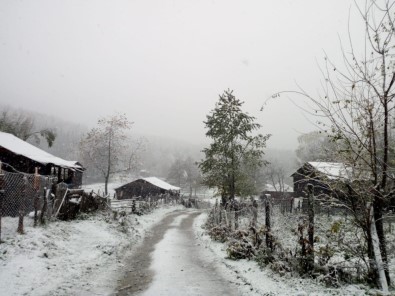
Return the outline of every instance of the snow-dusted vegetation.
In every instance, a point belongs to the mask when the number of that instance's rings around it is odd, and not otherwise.
[[[306,256],[303,252],[303,247],[309,247],[307,233],[308,224],[306,215],[300,212],[284,212],[275,206],[271,216],[271,230],[267,232],[265,211],[261,208],[258,212],[257,221],[254,226],[253,212],[250,207],[239,214],[238,230],[234,228],[234,213],[230,212],[222,214],[221,220],[217,220],[219,213],[214,210],[210,212],[204,225],[205,232],[215,241],[223,244],[221,248],[227,252],[221,255],[231,260],[254,261],[267,273],[269,269],[279,277],[287,279],[294,278],[308,278],[324,290],[337,290],[341,292],[347,290],[351,284],[360,293],[375,293],[374,283],[369,272],[369,259],[367,255],[367,246],[364,242],[363,233],[354,223],[353,217],[340,211],[324,212],[315,216],[314,233],[314,266],[310,272],[305,271]],[[393,251],[395,247],[395,238],[394,221],[386,218],[385,229],[388,245],[391,277],[395,276],[394,269],[395,257]],[[268,237],[272,243],[271,247],[267,245]]]
[[[132,1],[54,1],[43,0],[26,1],[2,0],[0,7],[0,295],[125,295],[142,293],[149,295],[395,295],[395,51],[395,0],[270,1],[182,0]]]

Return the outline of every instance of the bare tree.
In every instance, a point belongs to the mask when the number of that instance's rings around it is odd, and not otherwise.
[[[108,194],[108,183],[111,177],[112,176],[117,173],[123,173],[131,170],[136,161],[138,148],[130,150],[129,139],[126,132],[131,129],[132,123],[126,117],[125,115],[120,114],[116,114],[111,116],[100,118],[96,127],[90,130],[86,136],[80,141],[80,147],[81,155],[85,165],[96,169],[104,179],[105,185],[105,194]]]
[[[355,4],[365,24],[365,46],[361,53],[355,50],[349,28],[349,45],[347,49],[341,46],[344,63],[337,65],[325,55],[325,66],[321,69],[324,80],[322,87],[322,95],[317,97],[310,95],[302,89],[290,93],[304,95],[317,108],[311,113],[320,117],[318,124],[337,144],[337,153],[349,169],[349,177],[343,180],[344,187],[336,189],[343,192],[342,196],[346,206],[354,212],[356,222],[364,231],[368,246],[368,253],[371,269],[376,271],[372,275],[376,275],[377,282],[385,289],[385,279],[389,284],[390,280],[388,269],[387,249],[383,225],[383,217],[390,198],[394,195],[394,169],[391,165],[389,144],[391,140],[390,133],[390,124],[393,119],[395,88],[394,90],[395,74],[395,28],[394,24],[395,14],[394,2],[386,0],[367,0],[363,6]],[[372,223],[377,230],[379,245],[379,250],[374,249],[374,231],[372,231]],[[375,218],[372,218],[366,208],[367,203],[372,205]],[[380,253],[384,266],[379,266],[375,251]],[[385,277],[381,276],[379,271],[384,268]]]
[[[286,188],[285,187],[285,172],[283,168],[275,162],[270,162],[264,169],[264,176],[268,183],[273,186],[273,187],[276,192],[285,192]]]
[[[34,118],[22,112],[11,112],[7,109],[3,109],[0,115],[0,131],[10,133],[21,139],[25,141],[32,139],[37,143],[40,143],[40,138],[45,139],[49,147],[51,147],[56,137],[56,133],[54,129],[50,128],[36,129],[35,124]]]

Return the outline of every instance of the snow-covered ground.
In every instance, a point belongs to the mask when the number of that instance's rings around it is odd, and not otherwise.
[[[128,215],[124,225],[112,219],[111,215],[101,213],[83,216],[86,219],[80,219],[68,222],[60,221],[52,222],[44,227],[32,227],[33,221],[28,217],[25,221],[25,235],[16,235],[17,218],[2,218],[2,238],[3,242],[0,246],[0,295],[111,295],[116,288],[119,277],[117,272],[122,266],[122,260],[141,239],[152,225],[159,221],[167,214],[175,210],[178,207],[163,207],[147,215],[142,216]]]
[[[304,279],[288,277],[282,277],[268,269],[261,270],[255,261],[241,260],[237,261],[226,259],[226,245],[212,240],[205,232],[202,226],[205,222],[207,218],[207,214],[202,214],[195,220],[194,227],[196,237],[204,248],[208,249],[207,256],[211,257],[210,260],[217,262],[217,269],[230,281],[239,281],[239,292],[243,295],[335,295],[367,295],[368,291],[362,286],[350,285],[338,289],[328,288],[310,279]]]
[[[113,295],[119,286],[120,276],[119,272],[124,269],[125,259],[134,253],[138,244],[149,230],[167,215],[177,209],[184,209],[178,206],[160,208],[150,214],[142,216],[128,215],[123,224],[112,219],[111,215],[102,213],[84,216],[80,219],[69,222],[53,222],[44,227],[32,227],[33,221],[27,218],[25,222],[25,235],[16,234],[17,218],[3,218],[2,235],[4,243],[0,244],[0,295]],[[373,293],[363,286],[349,285],[338,289],[328,288],[313,280],[296,278],[286,275],[282,277],[268,269],[261,270],[255,261],[241,260],[235,261],[226,259],[226,245],[211,240],[202,227],[208,216],[204,213],[195,218],[191,237],[194,255],[200,254],[205,260],[198,271],[202,282],[214,281],[213,277],[207,281],[205,266],[209,266],[208,273],[215,271],[219,277],[227,282],[235,295],[356,295],[365,295]],[[170,276],[191,265],[191,261],[181,259],[185,246],[191,242],[175,231],[174,227],[179,226],[193,210],[189,209],[179,213],[162,240],[155,246],[155,250],[152,254],[152,267],[155,272],[154,281],[144,295],[167,295],[163,288],[163,283],[174,279],[161,271],[175,271]],[[181,281],[175,284],[185,288],[185,282]],[[193,296],[193,286],[188,287]],[[165,257],[173,252],[177,255]],[[175,244],[179,250],[172,250]],[[191,257],[186,253],[186,258]]]
[[[93,190],[96,193],[100,195],[104,196],[105,188],[105,187],[104,183],[92,183],[94,184],[90,184],[82,186],[82,187],[85,191],[90,192]],[[115,193],[115,189],[125,184],[125,182],[119,181],[115,182],[112,182],[108,184],[108,193],[111,199],[113,197]]]

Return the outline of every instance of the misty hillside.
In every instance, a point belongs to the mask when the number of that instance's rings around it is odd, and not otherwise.
[[[164,179],[168,178],[170,169],[173,163],[180,159],[185,159],[189,157],[195,161],[200,161],[203,157],[202,150],[207,143],[199,145],[165,136],[145,135],[136,130],[132,127],[130,132],[132,140],[137,140],[142,142],[142,148],[139,152],[138,161],[135,165],[134,172],[135,176],[138,176],[141,169],[145,174],[159,177]],[[54,155],[69,160],[81,161],[79,147],[79,143],[81,139],[89,130],[87,126],[79,123],[60,119],[52,115],[35,112],[20,108],[12,108],[8,106],[0,106],[0,111],[6,110],[11,113],[24,115],[30,117],[34,120],[34,130],[38,130],[48,128],[54,129],[56,133],[56,138],[51,148],[43,138],[38,141],[32,139],[27,141]],[[291,180],[290,176],[296,168],[296,160],[294,151],[282,149],[266,149],[264,158],[271,163],[274,163],[282,168],[284,172],[284,179],[287,184],[291,184]],[[102,176],[93,174],[88,170],[85,175],[87,182],[100,181]],[[262,186],[266,181],[264,175],[261,178]],[[265,167],[261,170],[265,171]]]

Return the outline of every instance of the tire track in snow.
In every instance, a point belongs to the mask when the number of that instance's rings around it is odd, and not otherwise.
[[[139,249],[130,260],[130,271],[123,280],[117,295],[221,295],[235,295],[236,287],[232,288],[233,284],[223,278],[218,271],[213,263],[205,257],[205,252],[196,241],[193,227],[194,219],[202,213],[197,211],[187,210],[167,217],[152,229],[152,235],[146,238]]]

